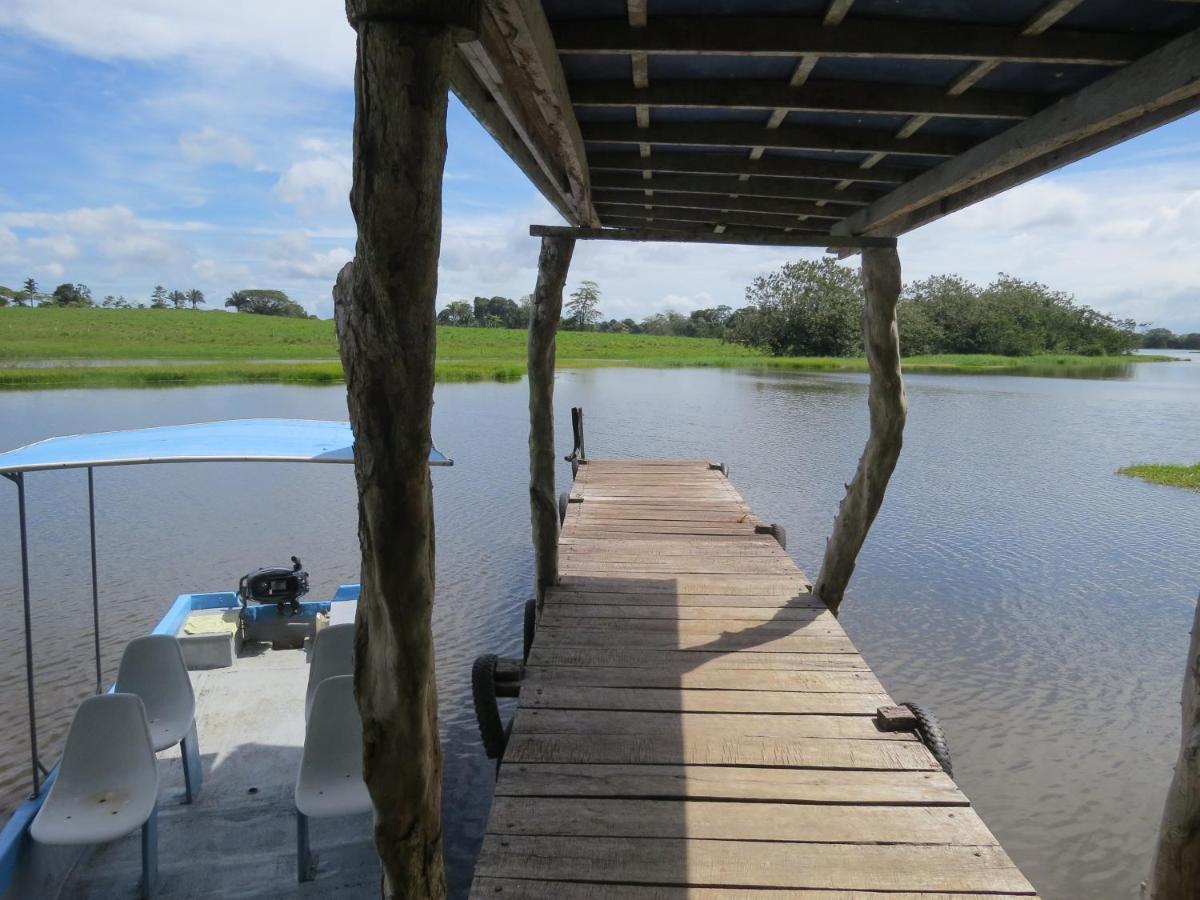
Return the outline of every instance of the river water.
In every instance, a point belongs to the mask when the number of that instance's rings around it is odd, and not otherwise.
[[[1200,575],[1200,495],[1117,476],[1115,468],[1136,461],[1195,461],[1200,445],[1200,356],[1193,362],[1135,365],[1129,378],[1108,380],[916,375],[908,378],[910,413],[905,448],[882,512],[861,555],[841,620],[892,694],[935,709],[950,738],[957,779],[1001,841],[1046,898],[1131,898],[1146,870],[1178,742],[1179,689]],[[560,450],[570,450],[569,406],[585,407],[591,456],[704,457],[729,464],[734,484],[763,519],[784,524],[795,561],[814,577],[832,518],[867,434],[865,376],[698,370],[593,369],[562,372],[557,381]],[[314,598],[357,579],[354,488],[350,467],[243,464],[97,469],[96,484],[105,678],[111,679],[123,643],[149,629],[181,591],[233,589],[241,573],[299,554],[312,576]],[[533,583],[527,512],[526,385],[521,384],[438,385],[434,438],[457,465],[434,473],[438,537],[438,602],[434,613],[445,762],[446,847],[455,891],[464,891],[486,817],[494,775],[480,748],[470,703],[469,664],[479,653],[519,654],[523,605]],[[28,475],[39,717],[45,758],[53,759],[75,700],[88,694],[93,676],[85,475],[80,471]],[[155,389],[0,393],[0,450],[59,434],[241,417],[346,418],[343,387],[219,386]],[[29,787],[15,491],[0,489],[0,801],[9,809]]]

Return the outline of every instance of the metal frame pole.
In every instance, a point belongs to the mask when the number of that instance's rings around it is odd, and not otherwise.
[[[41,770],[38,748],[34,680],[34,673],[29,575],[28,547],[24,474],[19,472],[5,475],[17,485],[18,497],[20,545],[22,580],[24,635],[31,760],[33,791],[34,796],[39,796],[41,785]]]
[[[103,693],[100,637],[99,630],[98,578],[94,494],[94,469],[90,465],[87,469],[91,564],[92,595],[96,681],[96,694]]]

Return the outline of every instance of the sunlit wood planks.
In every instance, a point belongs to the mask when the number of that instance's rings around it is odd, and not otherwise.
[[[518,711],[502,767],[471,897],[661,900],[677,898],[814,900],[884,891],[908,899],[1033,896],[1033,890],[953,782],[913,734],[878,730],[873,713],[893,702],[831,613],[812,598],[807,580],[718,468],[697,459],[657,461],[592,461],[579,468],[560,538],[560,584],[548,591],[521,689]]]

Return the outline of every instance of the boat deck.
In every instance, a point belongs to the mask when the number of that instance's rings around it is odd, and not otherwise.
[[[912,733],[880,731],[874,719],[877,708],[894,703],[832,615],[810,595],[810,584],[720,471],[704,461],[595,461],[580,466],[560,539],[560,584],[546,595],[470,896],[479,900],[672,900],[678,898],[761,900],[834,900],[886,896],[892,900],[1031,896],[1034,891],[951,779]]]
[[[204,784],[195,803],[185,806],[181,763],[178,748],[160,754],[160,792],[158,830],[158,898],[265,898],[378,896],[381,870],[373,847],[371,815],[311,820],[311,845],[318,858],[317,879],[303,884],[297,881],[294,790],[304,739],[304,704],[308,673],[304,650],[270,650],[261,645],[246,645],[233,668],[191,672],[197,703],[198,742],[204,766]],[[60,896],[77,900],[137,897],[141,871],[140,832],[87,852],[75,866]]]

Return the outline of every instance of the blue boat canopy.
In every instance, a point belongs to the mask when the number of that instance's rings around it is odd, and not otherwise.
[[[243,419],[55,437],[0,454],[0,474],[6,475],[29,471],[161,463],[235,461],[353,463],[353,436],[349,422],[294,419]],[[454,462],[433,447],[428,458],[430,466],[449,466]]]

